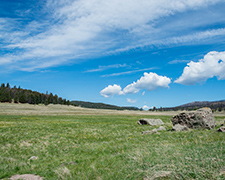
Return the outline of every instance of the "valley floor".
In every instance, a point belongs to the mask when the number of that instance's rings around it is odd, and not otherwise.
[[[64,179],[79,179],[83,180],[96,179],[100,180],[109,179],[128,179],[139,180],[162,179],[224,179],[225,177],[225,133],[218,133],[216,129],[208,130],[192,130],[185,132],[174,132],[170,131],[172,127],[170,117],[178,112],[161,112],[135,111],[120,111],[87,109],[71,106],[51,105],[47,106],[41,105],[14,104],[0,103],[0,179],[7,179],[14,175],[31,174],[40,176],[47,180]],[[138,125],[137,122],[140,118],[160,118],[164,123],[165,130],[154,134],[142,135],[143,131],[151,130],[159,127],[143,126]],[[218,125],[223,123],[225,116],[215,116]]]

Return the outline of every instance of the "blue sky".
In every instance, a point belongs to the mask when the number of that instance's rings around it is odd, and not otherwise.
[[[70,100],[78,100],[107,103],[121,106],[154,107],[165,107],[174,106],[194,101],[211,101],[224,99],[225,79],[225,0],[144,0],[140,1],[134,0],[116,0],[112,1],[102,0],[60,0],[56,1],[50,0],[0,0],[0,82],[15,85],[45,93],[47,91]]]

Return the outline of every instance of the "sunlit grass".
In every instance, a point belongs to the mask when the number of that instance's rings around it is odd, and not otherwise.
[[[170,119],[171,116],[145,116],[154,118],[161,118],[165,124],[167,131],[163,131],[157,134],[146,135],[142,135],[142,131],[150,130],[156,127],[144,126],[137,125],[137,121],[144,116],[126,115],[94,115],[52,116],[0,115],[0,179],[9,177],[16,174],[35,174],[48,179],[141,179],[153,177],[157,172],[164,171],[170,171],[171,173],[168,179],[225,179],[224,175],[219,172],[225,168],[225,134],[217,132],[214,130],[193,130],[186,132],[173,132],[169,131],[172,126]],[[217,117],[219,123],[223,121],[224,117]],[[35,160],[29,160],[33,156],[39,157]]]

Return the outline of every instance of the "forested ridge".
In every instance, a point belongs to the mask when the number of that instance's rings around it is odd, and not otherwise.
[[[225,111],[225,100],[221,100],[219,101],[198,101],[189,103],[174,107],[163,107],[150,109],[150,111],[173,111],[184,110],[189,111],[196,110],[203,107],[207,107],[211,108],[213,112],[218,111],[218,112]]]
[[[70,101],[58,96],[58,95],[46,92],[45,94],[39,92],[21,88],[20,86],[16,87],[17,86],[11,87],[9,83],[5,84],[6,83],[2,83],[0,89],[0,102],[5,103],[3,102],[14,103],[19,103],[40,104],[46,104],[44,105],[53,104],[58,104],[69,105],[78,106],[86,108],[104,109],[125,110],[139,110],[139,108],[135,107],[122,107],[106,104],[100,103],[96,103],[80,101]]]
[[[53,104],[59,104],[70,105],[70,101],[62,98],[55,94],[54,96],[52,93],[50,93],[46,92],[45,94],[39,92],[21,88],[19,85],[19,87],[13,86],[15,87],[11,87],[9,83],[5,84],[6,83],[2,83],[0,89],[0,102],[19,103],[39,104],[46,104],[44,105]]]
[[[113,105],[101,103],[86,102],[84,101],[71,101],[71,104],[75,104],[81,107],[89,108],[102,109],[106,109],[121,110],[141,110],[137,107],[126,107],[128,106],[122,107]]]

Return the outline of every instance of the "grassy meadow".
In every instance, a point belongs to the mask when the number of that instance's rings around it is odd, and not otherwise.
[[[31,105],[24,106],[24,108],[18,105],[0,104],[1,109],[7,106],[12,108],[7,111],[0,110],[0,179],[6,179],[17,174],[35,174],[50,180],[63,179],[79,179],[83,180],[90,179],[102,180],[109,179],[135,179],[133,180],[161,179],[225,179],[225,133],[220,133],[215,130],[193,130],[186,132],[171,132],[172,124],[170,121],[171,115],[162,114],[158,115],[149,113],[138,113],[115,111],[108,113],[90,112],[86,110],[69,108],[69,110],[57,110],[52,113],[46,113]],[[156,134],[142,135],[142,131],[150,130],[159,127],[141,126],[136,122],[142,117],[151,118],[161,118],[165,124],[164,126],[167,130]],[[216,117],[218,124],[222,124],[225,117],[221,115]],[[163,177],[159,175],[163,172],[169,172],[169,176]]]

